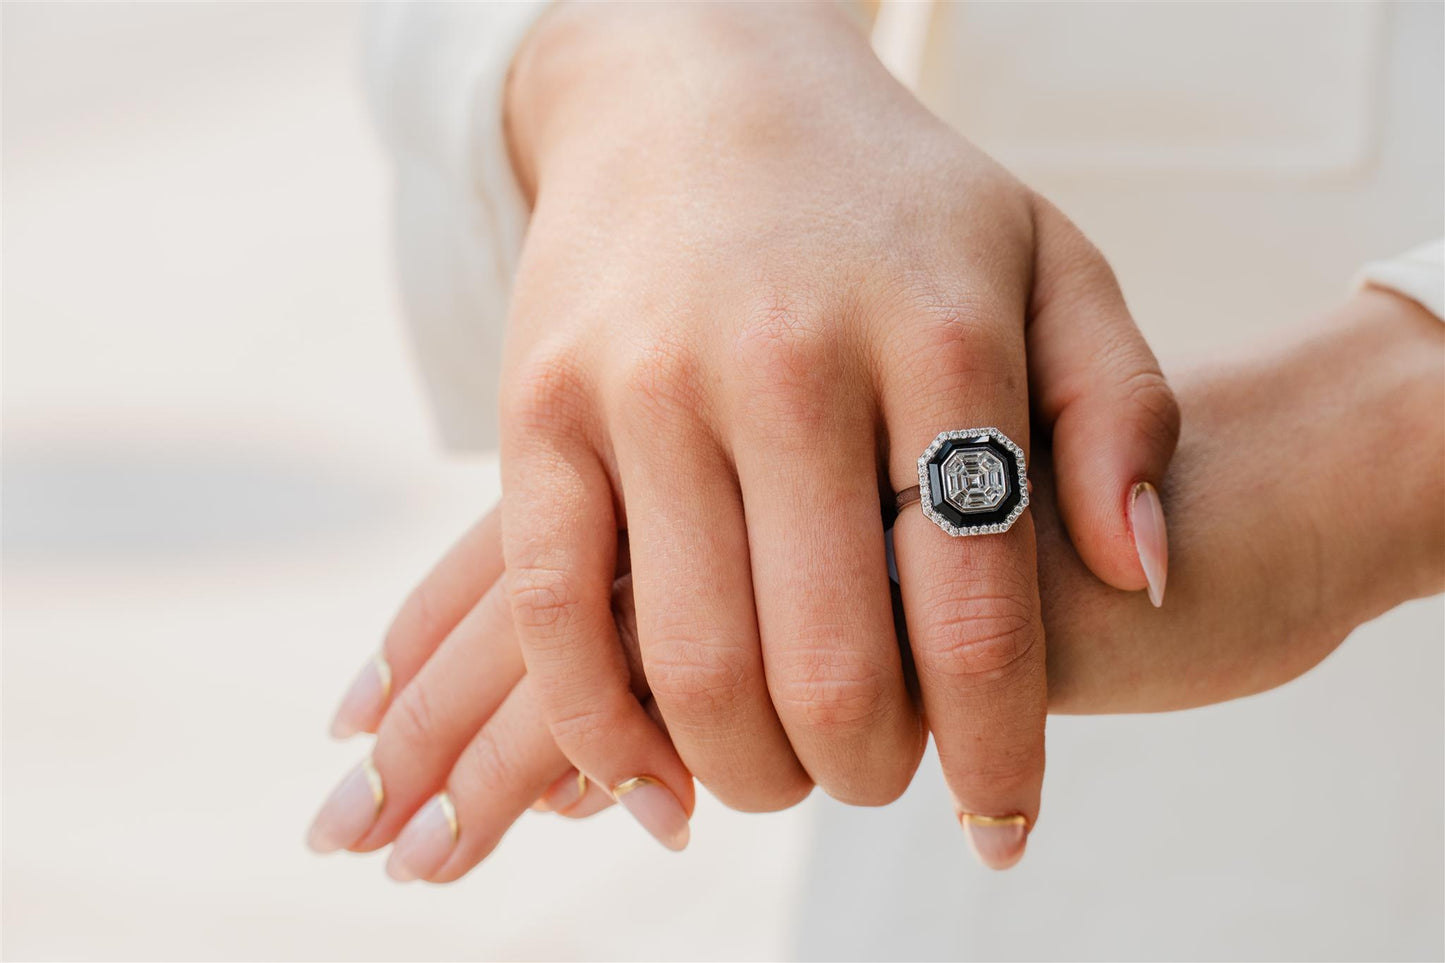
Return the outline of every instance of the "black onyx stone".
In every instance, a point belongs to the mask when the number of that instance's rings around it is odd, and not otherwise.
[[[1004,523],[1022,499],[1019,483],[1017,459],[1009,448],[988,434],[945,441],[928,461],[930,508],[957,527],[972,527]],[[947,499],[943,467],[948,458],[957,451],[985,448],[1001,460],[1005,470],[1004,475],[1007,485],[1007,494],[993,507],[976,511],[963,511]]]

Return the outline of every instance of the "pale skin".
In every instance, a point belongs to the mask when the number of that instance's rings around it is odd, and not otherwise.
[[[764,811],[794,804],[816,785],[847,803],[882,805],[906,787],[925,747],[925,715],[965,827],[992,866],[1016,862],[1039,809],[1047,696],[1032,517],[994,537],[951,539],[915,511],[898,521],[895,544],[920,699],[911,698],[893,622],[878,503],[885,494],[917,483],[917,457],[941,430],[993,425],[1028,450],[1031,424],[1052,432],[1061,518],[1082,559],[1103,582],[1131,592],[1163,591],[1163,523],[1141,549],[1133,494],[1162,479],[1178,433],[1178,408],[1102,257],[1059,212],[925,110],[883,70],[856,29],[834,5],[652,5],[626,9],[564,4],[544,19],[516,58],[506,106],[515,167],[533,205],[508,321],[501,420],[503,588],[537,707],[566,758],[600,786],[637,788],[623,802],[667,846],[684,844],[696,778],[733,808]],[[609,606],[622,530],[628,535],[640,657],[653,705],[638,700]]]
[[[1408,599],[1438,593],[1445,576],[1445,326],[1417,305],[1391,294],[1368,290],[1312,324],[1309,338],[1254,360],[1191,372],[1180,380],[1185,430],[1163,486],[1170,512],[1173,561],[1168,604],[1156,609],[1142,596],[1105,585],[1083,563],[1062,525],[1050,464],[1042,451],[1036,463],[1037,496],[1034,503],[1051,712],[1072,713],[1156,712],[1214,703],[1269,689],[1305,672],[1336,648],[1354,627]],[[473,868],[535,799],[568,816],[587,816],[612,802],[607,792],[576,779],[576,771],[552,738],[505,601],[501,540],[495,511],[468,532],[408,598],[387,636],[383,652],[395,673],[390,704],[381,705],[373,758],[387,788],[378,815],[348,848],[368,852],[390,843],[414,815],[387,868],[398,878],[449,882]],[[639,703],[651,706],[637,647],[637,618],[627,577],[613,594],[613,609]],[[1362,459],[1403,484],[1391,504],[1362,511],[1349,481]],[[459,816],[456,838],[426,832],[424,803],[444,790]],[[1263,461],[1276,466],[1272,479],[1250,469]]]

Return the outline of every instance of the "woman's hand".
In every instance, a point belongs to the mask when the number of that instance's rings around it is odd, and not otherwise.
[[[1305,671],[1334,649],[1353,627],[1407,599],[1439,592],[1445,573],[1445,430],[1438,413],[1445,406],[1444,331],[1436,319],[1394,295],[1364,291],[1335,315],[1325,336],[1278,357],[1194,377],[1185,384],[1186,431],[1166,481],[1177,565],[1169,607],[1160,610],[1094,579],[1067,541],[1055,505],[1051,478],[1042,458],[1036,504],[1052,712],[1160,712],[1220,701],[1271,688]],[[399,694],[392,704],[369,666],[337,715],[338,735],[381,725],[375,747],[375,788],[360,768],[340,786],[318,819],[311,839],[318,848],[376,849],[393,839],[409,818],[387,869],[399,878],[455,879],[474,865],[536,797],[568,816],[588,815],[611,803],[608,793],[581,780],[549,736],[530,678],[524,674],[502,589],[500,536],[495,511],[470,531],[410,596],[387,635],[383,653]],[[617,622],[639,684],[635,612],[625,578],[613,597]],[[1361,467],[1394,486],[1389,499],[1360,501]],[[378,808],[372,791],[385,784],[384,803]]]
[[[817,784],[842,801],[875,806],[893,800],[907,785],[923,751],[925,713],[967,828],[992,866],[1015,862],[1037,814],[1044,758],[1045,676],[1032,521],[1026,513],[1007,534],[951,539],[913,508],[896,525],[896,553],[923,710],[906,687],[888,591],[879,491],[916,485],[918,456],[941,430],[994,425],[1027,450],[1031,405],[1053,437],[1062,517],[1089,568],[1119,589],[1163,591],[1165,544],[1155,491],[1178,432],[1176,405],[1099,255],[1059,213],[922,108],[876,61],[863,38],[833,5],[562,5],[539,26],[515,62],[507,106],[516,166],[535,204],[513,295],[504,368],[502,450],[505,588],[536,706],[565,755],[603,787],[631,789],[622,802],[669,847],[684,844],[694,774],[728,805],[749,811],[788,807]],[[667,731],[640,701],[609,608],[621,529],[628,531],[643,674]]]

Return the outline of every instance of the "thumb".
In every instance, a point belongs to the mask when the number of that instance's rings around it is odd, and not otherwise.
[[[1038,419],[1051,428],[1059,514],[1082,561],[1103,582],[1123,590],[1147,589],[1154,605],[1162,604],[1167,572],[1167,536],[1159,485],[1175,449],[1181,420],[1176,399],[1127,309],[1113,273],[1100,253],[1063,214],[1042,198],[1035,198],[1036,265],[1028,332],[1031,395]]]

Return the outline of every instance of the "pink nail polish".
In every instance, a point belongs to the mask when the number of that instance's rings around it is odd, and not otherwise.
[[[459,837],[459,829],[454,806],[448,793],[443,792],[434,797],[413,817],[396,840],[386,866],[386,873],[399,883],[428,877],[440,869],[452,852]]]
[[[991,869],[1002,870],[1010,868],[1022,858],[1027,842],[1027,822],[1024,816],[991,817],[964,813],[959,818],[973,853],[983,865]]]
[[[307,844],[314,852],[325,854],[351,846],[365,834],[375,821],[385,799],[381,777],[368,757],[351,771],[335,788],[318,813],[308,833]]]
[[[1149,599],[1155,607],[1162,606],[1168,565],[1167,534],[1165,518],[1160,498],[1154,486],[1147,482],[1141,482],[1132,489],[1130,504],[1130,521],[1140,562],[1147,579]]]
[[[613,788],[612,794],[647,831],[670,850],[681,851],[688,843],[690,831],[686,812],[673,794],[653,776],[639,776],[624,781]]]
[[[366,664],[355,678],[336,711],[329,731],[333,738],[344,739],[363,731],[373,731],[379,723],[389,701],[392,676],[390,666],[381,655],[377,655]]]

